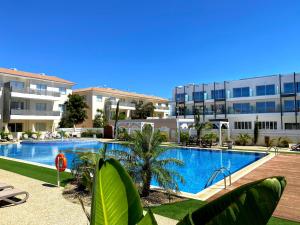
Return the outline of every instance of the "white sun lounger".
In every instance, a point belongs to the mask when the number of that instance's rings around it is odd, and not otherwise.
[[[29,193],[28,192],[17,189],[6,189],[1,191],[0,192],[0,201],[3,201],[16,205],[23,203],[28,199],[29,195]],[[20,195],[25,195],[25,197],[18,201],[17,202],[14,198],[13,200],[12,197],[16,197]]]
[[[0,181],[0,191],[6,189],[10,189],[8,188],[12,189],[15,188],[11,185],[9,185],[5,183],[1,183]]]

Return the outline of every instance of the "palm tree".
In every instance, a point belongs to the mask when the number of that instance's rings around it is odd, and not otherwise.
[[[160,131],[153,131],[152,125],[145,125],[142,131],[136,131],[128,144],[122,144],[129,147],[129,151],[114,151],[114,153],[119,159],[127,170],[131,175],[136,182],[140,181],[141,185],[141,195],[144,197],[148,196],[150,192],[150,182],[154,177],[160,186],[166,189],[179,190],[177,180],[184,183],[184,179],[180,174],[173,170],[169,167],[170,165],[183,166],[183,161],[173,158],[168,158],[162,157],[164,153],[168,151],[169,149],[161,146],[162,140],[161,136]]]

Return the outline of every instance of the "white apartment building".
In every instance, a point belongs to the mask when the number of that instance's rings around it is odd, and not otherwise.
[[[0,128],[3,129],[6,125],[10,131],[14,133],[20,133],[28,130],[45,131],[52,131],[57,127],[60,120],[64,102],[67,100],[68,94],[73,93],[71,89],[74,83],[57,77],[20,71],[16,69],[12,69],[0,68]]]
[[[191,84],[175,87],[172,94],[173,98],[171,105],[171,114],[173,118],[194,118],[195,113],[199,112],[203,121],[229,121],[231,132],[234,136],[240,133],[248,133],[253,136],[254,124],[257,118],[259,124],[261,143],[264,136],[277,137],[287,137],[294,142],[300,141],[300,83],[300,74],[294,73],[293,74],[264,76],[230,81],[217,82],[206,84]]]
[[[169,111],[168,100],[160,97],[151,96],[124,91],[110,88],[101,88],[93,87],[89,88],[85,88],[72,91],[74,94],[78,94],[85,97],[86,102],[89,107],[88,112],[88,119],[80,126],[89,128],[93,126],[93,119],[94,119],[98,109],[105,111],[104,110],[105,104],[105,100],[109,99],[111,103],[111,111],[113,115],[117,106],[117,102],[119,101],[119,110],[120,114],[124,114],[124,117],[127,119],[131,117],[131,112],[135,110],[135,104],[133,104],[134,100],[135,102],[141,101],[145,103],[152,102],[155,107],[154,113],[153,117],[164,118],[169,117]]]

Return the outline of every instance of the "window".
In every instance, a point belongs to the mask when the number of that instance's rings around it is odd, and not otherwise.
[[[277,122],[275,121],[259,121],[258,124],[258,128],[264,130],[277,130]]]
[[[204,95],[206,92],[201,91],[199,92],[193,92],[193,100],[196,101],[204,101]]]
[[[176,97],[176,101],[179,102],[184,102],[185,100],[185,94],[183,93],[179,94],[177,94]]]
[[[36,111],[46,111],[47,109],[47,104],[45,103],[36,103]]]
[[[250,103],[234,103],[233,106],[234,113],[249,113],[251,112],[250,107]]]
[[[252,129],[252,123],[249,121],[243,121],[239,122],[234,122],[234,129]]]
[[[59,104],[59,110],[62,114],[65,110],[66,106],[63,104]]]
[[[233,97],[249,97],[250,95],[250,88],[248,87],[243,87],[241,88],[233,88]]]
[[[40,91],[46,91],[47,90],[47,86],[44,84],[37,84],[36,87],[37,90]]]
[[[35,129],[38,131],[46,131],[46,123],[39,122],[35,124]]]
[[[98,102],[102,102],[102,95],[97,95],[96,98]],[[121,103],[123,99],[120,99]]]
[[[65,95],[66,93],[66,88],[64,87],[59,87],[59,91],[60,93]]]
[[[23,124],[21,123],[9,123],[8,126],[9,131],[12,132],[22,132],[23,130]]]
[[[275,112],[275,102],[271,101],[269,102],[257,102],[256,105],[256,112],[259,113],[270,113]]]
[[[256,86],[256,95],[259,96],[270,95],[274,95],[275,93],[275,86],[274,84],[272,85],[264,85]]]
[[[23,102],[16,101],[12,101],[11,104],[11,109],[16,110],[24,110],[25,108],[25,103]]]
[[[216,114],[225,114],[225,105],[223,104],[217,104],[216,107]],[[215,106],[213,105],[211,105],[211,111],[215,112]]]
[[[294,100],[285,100],[284,103],[284,111],[287,112],[294,112],[294,107],[295,109],[294,104]]]
[[[10,81],[10,86],[14,89],[20,89],[18,90],[23,89],[25,88],[25,83],[24,82],[16,81]]]
[[[216,91],[212,90],[211,93],[212,100],[213,99],[217,99],[215,100],[221,99],[225,99],[225,91],[224,89],[220,89],[218,90],[214,90]]]
[[[284,83],[284,93],[288,94],[293,93],[294,93],[294,83],[290,82],[292,83]]]
[[[293,123],[285,123],[285,129],[288,130],[295,130],[300,129],[300,125],[298,122],[297,124]]]

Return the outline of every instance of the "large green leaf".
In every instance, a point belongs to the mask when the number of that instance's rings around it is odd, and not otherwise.
[[[157,223],[151,210],[150,209],[147,213],[137,225],[157,225]]]
[[[91,225],[126,225],[137,224],[139,220],[143,217],[142,213],[142,209],[139,196],[128,174],[119,163],[119,162],[113,159],[104,160],[100,159],[96,168],[93,187],[93,192],[91,214]]]
[[[177,224],[180,225],[250,225],[266,225],[276,207],[282,195],[284,189],[286,185],[286,181],[284,177],[272,177],[253,182],[242,186],[230,192],[190,213],[183,218],[184,219]]]

